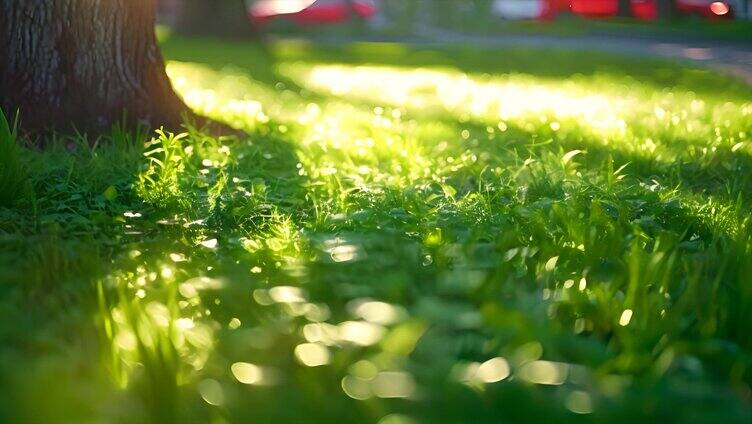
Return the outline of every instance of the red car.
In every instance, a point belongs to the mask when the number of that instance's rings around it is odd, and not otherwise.
[[[676,0],[676,9],[681,14],[702,16],[710,19],[729,18],[733,18],[733,9],[729,1],[725,0],[718,1],[714,0]],[[570,7],[571,12],[575,14],[587,17],[613,17],[618,15],[619,0],[571,0]],[[658,18],[658,13],[657,0],[631,0],[631,11],[635,18],[646,20],[654,20]]]
[[[377,10],[374,0],[256,0],[249,9],[249,17],[253,22],[264,23],[280,18],[286,18],[302,24],[333,23],[345,22],[355,15],[363,19],[371,17],[376,14]]]
[[[580,15],[586,17],[613,17],[618,15],[619,11],[619,0],[571,0],[570,9],[573,14]],[[630,2],[632,14],[637,18],[645,20],[652,20],[657,18],[657,5],[655,0],[633,0]]]
[[[733,17],[733,8],[730,3],[725,1],[703,0],[681,0],[677,2],[677,8],[680,13],[701,15],[710,18],[728,17],[729,18]]]
[[[558,14],[571,13],[587,18],[597,18],[616,17],[619,12],[619,0],[495,0],[493,4],[493,14],[508,19],[528,19],[547,20],[554,19]],[[733,18],[735,9],[740,6],[739,0],[676,0],[676,7],[679,13],[687,15],[696,15],[711,19],[724,19]],[[630,0],[631,14],[636,18],[642,20],[654,20],[658,18],[657,0]]]

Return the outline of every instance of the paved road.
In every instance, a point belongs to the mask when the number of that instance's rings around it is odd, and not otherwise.
[[[752,45],[716,42],[696,41],[666,41],[644,38],[631,38],[616,36],[597,36],[559,37],[543,35],[501,35],[493,36],[471,35],[431,29],[424,29],[421,34],[423,39],[432,43],[443,44],[471,43],[481,45],[527,47],[548,47],[561,49],[601,51],[629,55],[657,57],[682,60],[709,67],[738,77],[752,85]]]

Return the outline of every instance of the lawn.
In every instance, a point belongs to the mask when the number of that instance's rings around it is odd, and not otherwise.
[[[130,132],[115,128],[109,138],[56,137],[44,148],[4,152],[0,196],[0,300],[0,422],[346,422],[391,424],[453,422],[607,422],[748,423],[752,418],[752,140],[752,88],[721,75],[676,64],[596,54],[549,51],[415,48],[399,44],[358,44],[334,47],[288,42],[265,45],[170,38],[163,43],[174,85],[195,110],[247,131],[246,137],[214,137],[188,125],[185,134]]]
[[[695,17],[686,17],[669,22],[655,22],[621,18],[589,19],[581,17],[563,15],[552,21],[538,21],[530,20],[524,21],[504,20],[487,16],[474,16],[472,14],[464,17],[456,15],[452,21],[447,23],[449,27],[462,32],[489,35],[534,35],[564,37],[580,37],[585,36],[606,37],[642,38],[682,41],[700,41],[741,45],[748,45],[752,40],[752,22],[728,20],[716,21]]]

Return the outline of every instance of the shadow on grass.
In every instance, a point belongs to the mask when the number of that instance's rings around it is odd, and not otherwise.
[[[630,57],[596,52],[555,50],[556,49],[488,48],[472,46],[450,46],[439,49],[394,43],[364,43],[336,46],[289,42],[271,46],[276,60],[297,61],[317,63],[358,65],[384,65],[409,68],[451,68],[474,75],[491,74],[525,74],[544,79],[561,80],[581,76],[605,76],[627,85],[635,81],[649,85],[658,90],[677,88],[712,96],[720,91],[727,92],[731,87],[735,88],[735,99],[742,101],[748,100],[752,94],[752,88],[741,81],[719,75],[711,70],[678,66],[678,62],[666,60]]]
[[[406,68],[450,68],[474,75],[491,74],[525,74],[539,78],[558,81],[581,76],[605,76],[625,85],[638,81],[659,90],[675,88],[712,96],[720,91],[724,93],[724,100],[729,100],[728,93],[734,89],[733,100],[746,101],[752,96],[752,88],[741,81],[719,75],[711,70],[682,66],[676,61],[632,57],[596,52],[583,52],[549,49],[489,48],[473,46],[451,46],[436,48],[397,43],[359,43],[335,45],[318,44],[301,41],[286,41],[273,43],[229,42],[210,39],[187,39],[176,37],[164,41],[163,47],[166,57],[171,60],[198,62],[218,69],[227,66],[239,67],[247,71],[252,78],[270,86],[282,82],[290,89],[301,91],[303,87],[278,72],[276,64],[283,61],[290,62],[360,65],[384,65]]]
[[[614,147],[620,144],[619,138],[610,141],[610,145],[604,144],[602,137],[588,136],[586,131],[574,130],[569,134],[552,131],[544,132],[549,128],[537,128],[533,131],[511,123],[507,123],[508,129],[488,143],[477,143],[488,138],[487,123],[471,121],[453,124],[454,132],[458,134],[465,130],[470,132],[470,141],[458,140],[452,151],[460,152],[466,148],[478,154],[485,152],[500,161],[489,166],[504,165],[504,161],[500,156],[499,145],[508,150],[537,157],[547,152],[559,154],[581,149],[586,155],[577,161],[583,168],[593,171],[601,170],[611,157],[617,169],[626,164],[624,174],[647,184],[655,179],[665,188],[677,188],[680,192],[712,196],[733,204],[740,199],[746,204],[752,203],[752,197],[746,188],[752,186],[752,157],[740,152],[733,152],[729,149],[720,149],[712,155],[689,154],[692,144],[680,140],[664,142],[671,148],[663,156],[641,152],[634,145],[632,150]],[[512,161],[520,157],[516,154],[511,156]]]
[[[617,164],[632,162],[635,176],[646,180],[656,175],[690,180],[694,172],[605,147],[591,138],[559,138],[513,126],[499,140],[507,150],[492,149],[471,140],[488,136],[486,124],[447,117],[440,120],[456,134],[468,130],[467,141],[451,144],[451,152],[489,153],[486,165],[502,168],[511,161],[550,153],[524,195],[511,184],[494,192],[472,193],[482,172],[446,176],[458,195],[429,186],[362,194],[347,210],[326,217],[310,194],[317,188],[299,169],[294,131],[282,134],[274,121],[246,138],[217,141],[194,133],[189,144],[170,147],[182,165],[174,176],[141,157],[133,166],[102,179],[87,171],[87,160],[35,179],[72,181],[81,187],[43,185],[39,191],[41,217],[63,226],[64,238],[88,240],[82,233],[98,233],[113,250],[96,258],[102,268],[70,271],[92,278],[88,293],[95,301],[83,308],[97,319],[101,346],[94,354],[60,353],[64,379],[40,366],[18,378],[34,382],[14,403],[27,407],[15,420],[52,421],[70,411],[70,405],[45,403],[45,408],[30,409],[31,401],[77,396],[83,418],[98,417],[96,405],[128,405],[111,413],[135,422],[230,421],[288,422],[305,418],[321,421],[372,422],[391,412],[417,415],[430,421],[480,421],[500,419],[567,422],[579,420],[557,400],[572,390],[592,390],[600,400],[599,374],[633,373],[641,384],[619,391],[621,398],[596,411],[592,421],[638,421],[640,416],[660,414],[682,420],[682,405],[703,399],[703,418],[717,414],[740,421],[744,416],[732,394],[717,390],[716,381],[699,379],[691,393],[677,389],[698,360],[694,356],[688,366],[654,372],[653,360],[665,334],[668,348],[703,356],[715,329],[696,328],[695,321],[711,322],[725,302],[701,302],[711,290],[728,297],[746,279],[723,276],[722,253],[704,256],[682,238],[693,223],[685,207],[666,205],[657,193],[638,185],[614,209],[608,201],[615,193],[597,193],[598,183],[583,182],[577,198],[566,193],[567,178],[557,154],[577,148],[589,151],[578,166],[598,171],[610,157]],[[248,58],[226,57],[215,42],[165,46],[172,59],[207,62],[212,67],[237,66],[270,88],[280,82],[295,90],[304,90],[276,69],[277,54],[249,49]],[[467,370],[496,355],[510,359],[517,373],[545,350],[548,367],[573,373],[576,380],[551,397],[548,388],[516,378],[496,384],[462,381]],[[106,400],[104,394],[82,394],[73,383],[75,369],[91,369],[98,353],[108,376],[127,389]],[[434,59],[363,51],[347,60],[435,63],[440,66],[471,66],[448,53]],[[715,324],[722,335],[745,348],[743,310],[740,306]],[[177,200],[161,206],[145,202],[133,187],[152,164],[151,185]],[[628,222],[645,217],[635,200],[665,214],[668,224],[651,232],[650,222],[640,223],[641,235]],[[54,256],[43,252],[28,266],[44,268],[44,278],[67,274]],[[721,361],[706,360],[701,364],[719,375],[735,365],[735,354],[721,351]],[[625,307],[638,310],[632,328],[616,326]],[[31,362],[49,351],[26,346],[17,350]],[[573,63],[570,69],[540,70],[551,78],[561,78],[578,69]],[[21,302],[16,311],[41,316],[40,305]],[[522,63],[508,66],[535,74],[536,65]],[[582,316],[591,321],[577,334],[573,330]],[[673,327],[665,324],[689,317],[690,324]],[[587,276],[586,288],[575,288],[575,280]],[[87,221],[77,218],[102,203]],[[634,306],[623,301],[625,291],[636,298]],[[530,142],[551,136],[550,146]],[[742,276],[745,264],[728,268]],[[675,255],[685,255],[681,265],[674,265]],[[729,278],[728,287],[718,289],[723,277]],[[665,304],[671,306],[665,319],[660,313]],[[704,227],[712,240],[718,230]],[[488,70],[499,71],[488,57]],[[67,329],[75,338],[81,327]],[[665,292],[679,300],[669,304]],[[56,249],[76,249],[72,243]]]
[[[143,406],[133,412],[136,421],[177,422],[189,418],[191,412],[177,411],[184,399],[195,395],[181,390],[179,380],[186,375],[179,354],[180,342],[151,320],[157,304],[174,306],[165,294],[176,287],[163,273],[169,265],[185,279],[206,275],[208,266],[240,283],[252,267],[234,257],[218,255],[200,243],[211,238],[224,248],[244,250],[239,238],[272,234],[284,216],[304,216],[310,212],[305,200],[303,177],[297,174],[297,158],[293,146],[270,125],[241,139],[229,138],[221,142],[197,133],[191,134],[190,149],[182,145],[178,151],[184,166],[174,181],[160,171],[150,175],[155,189],[188,202],[179,203],[150,204],[138,194],[139,176],[155,165],[142,155],[144,140],[129,140],[129,146],[121,145],[119,140],[103,140],[97,147],[69,152],[64,141],[61,146],[51,145],[46,151],[26,150],[34,193],[14,208],[1,210],[0,241],[3,263],[0,308],[11,322],[0,327],[1,357],[13,359],[0,369],[0,379],[15,389],[0,403],[0,417],[10,422],[52,422],[64,417],[85,421],[101,419],[102,407],[113,397]],[[118,327],[140,329],[116,340]],[[39,390],[55,385],[54,395]],[[137,290],[149,290],[144,301]],[[118,386],[132,388],[122,393],[114,387]],[[21,376],[14,371],[20,367],[26,370]],[[132,368],[131,359],[143,365]],[[76,376],[70,374],[77,369],[84,369]],[[44,409],[32,406],[43,401]],[[141,352],[134,358],[131,348]],[[229,291],[238,294],[240,286]]]
[[[162,44],[163,52],[168,60],[191,62],[197,62],[216,71],[220,71],[226,67],[238,68],[246,72],[248,76],[270,88],[283,84],[288,89],[298,92],[304,91],[297,83],[281,74],[277,68],[277,59],[274,46],[259,42],[232,41],[211,39],[189,39],[177,37],[172,37]]]

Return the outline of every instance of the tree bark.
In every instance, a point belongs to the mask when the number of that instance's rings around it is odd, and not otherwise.
[[[0,0],[0,105],[8,116],[20,112],[23,129],[28,132],[69,131],[73,130],[97,134],[106,133],[117,123],[124,122],[129,125],[144,124],[153,128],[163,126],[173,129],[179,128],[185,115],[192,116],[189,109],[173,90],[165,70],[164,62],[155,35],[156,0]]]

